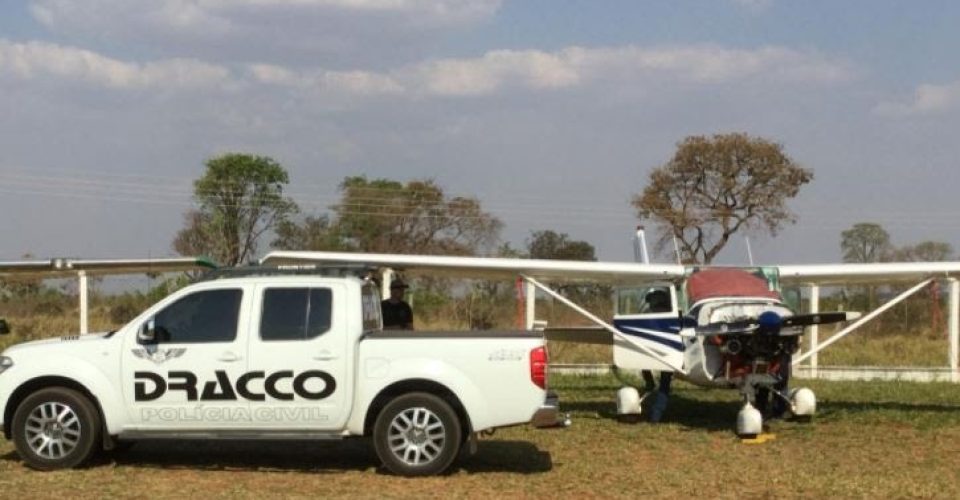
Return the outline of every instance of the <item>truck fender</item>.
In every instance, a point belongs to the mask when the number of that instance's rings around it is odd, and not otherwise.
[[[434,384],[444,387],[459,401],[474,432],[486,429],[492,424],[487,409],[493,406],[489,401],[485,401],[480,390],[467,376],[453,365],[446,362],[428,358],[413,358],[391,362],[387,376],[379,378],[364,377],[361,373],[357,386],[357,394],[354,407],[356,411],[350,417],[347,430],[352,434],[360,435],[364,433],[364,428],[368,413],[377,397],[391,388],[410,381],[410,390],[405,392],[412,392],[416,386],[416,381],[421,381],[422,385],[428,388]],[[431,392],[429,389],[422,392]]]
[[[20,401],[31,393],[43,387],[71,385],[93,397],[93,403],[100,409],[107,434],[118,434],[126,422],[127,417],[121,395],[122,389],[111,384],[107,376],[95,367],[83,361],[73,358],[58,358],[55,363],[49,362],[31,363],[25,366],[20,366],[5,375],[17,376],[14,380],[6,381],[13,389],[4,409],[4,416],[12,419],[12,415]],[[9,418],[4,418],[5,426],[9,425]]]

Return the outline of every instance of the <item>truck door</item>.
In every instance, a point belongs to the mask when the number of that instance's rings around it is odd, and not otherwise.
[[[243,307],[246,298],[242,287],[193,291],[178,298],[161,307],[138,326],[141,331],[152,330],[155,340],[146,342],[134,332],[126,332],[121,360],[124,397],[131,412],[132,427],[142,430],[226,429],[250,426],[247,402],[235,389],[234,382],[241,378],[246,369],[246,336],[240,317],[249,306]]]
[[[251,411],[258,428],[279,429],[336,430],[342,428],[349,414],[350,388],[348,370],[351,353],[348,346],[347,321],[344,305],[337,302],[346,296],[343,284],[331,283],[322,286],[286,285],[265,285],[257,287],[253,310],[259,312],[252,323],[249,347],[249,371],[263,376],[263,397],[251,402]]]

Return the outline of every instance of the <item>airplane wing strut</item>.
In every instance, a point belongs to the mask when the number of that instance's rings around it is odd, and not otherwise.
[[[814,349],[805,353],[794,360],[792,365],[797,365],[807,359],[834,343],[897,304],[927,286],[935,278],[928,278],[882,305],[840,331],[829,339],[821,343]]]
[[[548,287],[532,277],[521,274],[522,278],[544,292],[573,309],[591,321],[612,334],[630,344],[639,351],[654,359],[665,366],[670,371],[686,375],[681,366],[674,366],[665,360],[650,349],[621,332],[615,327]]]

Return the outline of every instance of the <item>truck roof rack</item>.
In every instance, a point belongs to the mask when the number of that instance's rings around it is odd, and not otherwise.
[[[291,265],[269,266],[252,265],[248,266],[217,268],[201,275],[197,281],[210,281],[221,279],[244,277],[271,276],[314,276],[337,277],[350,277],[363,278],[375,276],[376,268],[367,265],[355,264],[307,264],[303,265]]]

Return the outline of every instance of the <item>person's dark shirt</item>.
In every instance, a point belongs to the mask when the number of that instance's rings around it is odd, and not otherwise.
[[[383,325],[384,329],[412,329],[413,319],[412,310],[408,304],[401,300],[395,302],[388,299],[381,302]]]

